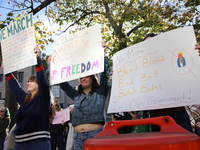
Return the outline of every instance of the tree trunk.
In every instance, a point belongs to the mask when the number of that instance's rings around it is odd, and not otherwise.
[[[6,89],[5,92],[6,90],[5,97],[5,107],[9,107],[8,108],[10,112],[11,120],[10,129],[12,128],[15,123],[15,114],[17,110],[18,106],[17,102],[13,96],[11,92],[7,82],[5,84]],[[13,74],[17,79],[17,72],[13,72]]]
[[[15,123],[15,114],[17,110],[17,106],[18,106],[16,101],[12,94],[8,85],[7,82],[5,82],[5,89],[6,87],[5,92],[5,104],[4,106],[8,108],[10,113],[11,120],[10,129],[12,128]],[[1,43],[0,46],[0,62],[2,62],[2,58]],[[19,73],[15,72],[12,74],[17,78],[18,78],[17,74]],[[6,78],[4,79],[6,80]]]
[[[33,11],[33,15],[34,15],[40,11],[42,9],[46,7],[51,4],[51,3],[57,1],[55,0],[47,0],[43,2],[42,1],[41,5],[40,5],[36,8],[31,10],[32,13]]]

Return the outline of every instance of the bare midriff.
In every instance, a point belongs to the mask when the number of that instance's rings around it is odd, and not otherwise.
[[[99,129],[103,127],[103,124],[101,123],[90,123],[88,124],[81,124],[74,127],[74,128],[77,133],[86,132],[94,130]]]

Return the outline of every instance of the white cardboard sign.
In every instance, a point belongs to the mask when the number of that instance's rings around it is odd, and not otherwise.
[[[65,109],[55,113],[57,114],[55,115],[53,121],[52,119],[52,124],[61,124],[63,120],[65,122],[70,120],[70,116],[69,107]]]
[[[1,47],[2,51],[2,55],[4,66],[4,74],[10,73],[14,71],[28,67],[37,64],[36,56],[33,51],[33,49],[35,45],[35,38],[34,29],[33,14],[31,13],[17,20],[13,23],[3,28],[0,32]]]
[[[120,112],[157,109],[190,105],[200,103],[200,91],[199,93],[200,85],[200,62],[197,50],[194,49],[196,42],[194,31],[192,26],[177,29],[158,35],[155,37],[129,47],[114,54],[113,59],[113,76],[111,96],[108,111],[109,113],[116,112]]]
[[[76,79],[93,74],[103,72],[104,68],[104,51],[101,44],[101,36],[100,27],[98,26],[94,26],[89,28],[88,28],[73,34],[69,35],[66,36],[55,42],[53,50],[51,65],[51,85],[52,85]]]

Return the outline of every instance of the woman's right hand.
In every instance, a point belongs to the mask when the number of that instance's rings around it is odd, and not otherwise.
[[[200,122],[199,122],[195,124],[197,125],[196,126],[200,128]]]
[[[52,53],[48,58],[48,62],[51,63],[52,55]]]
[[[33,51],[34,51],[34,55],[35,53],[38,59],[39,58],[41,57],[41,51],[39,49],[38,45],[35,45]]]
[[[113,70],[112,70],[109,75],[109,79],[111,83],[112,81]]]

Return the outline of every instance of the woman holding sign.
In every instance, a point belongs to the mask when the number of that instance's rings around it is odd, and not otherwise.
[[[68,82],[62,83],[61,82],[60,86],[71,99],[74,100],[74,106],[72,114],[72,124],[74,127],[75,132],[74,137],[74,149],[77,150],[82,150],[84,141],[88,139],[88,138],[92,138],[102,131],[104,123],[105,123],[104,112],[104,106],[108,89],[108,76],[109,78],[108,69],[109,64],[108,60],[108,56],[104,57],[104,72],[101,73],[100,81],[100,85],[96,76],[97,75],[92,75],[80,78],[79,81],[80,81],[80,85],[78,86],[78,90],[75,90]],[[105,51],[106,48],[105,43],[105,42],[102,41],[102,45]],[[51,61],[51,57],[49,57],[49,61]]]
[[[50,150],[50,143],[49,120],[49,113],[51,97],[50,96],[49,84],[46,77],[40,57],[40,51],[37,45],[34,48],[34,52],[37,56],[36,75],[31,76],[28,80],[27,87],[28,94],[23,90],[13,74],[6,74],[8,84],[13,95],[17,101],[20,105],[20,107],[16,113],[15,116],[17,127],[15,134],[15,150],[20,150],[24,149],[29,150],[40,150],[38,149],[46,150]]]
[[[175,121],[175,122],[187,130],[191,132],[193,132],[192,127],[191,125],[189,116],[184,106],[183,107],[179,107],[163,109],[151,110],[150,116],[153,117],[165,116],[166,115],[171,116]],[[147,34],[143,40],[144,41],[149,39],[157,35],[155,34],[151,33],[153,34]],[[155,131],[160,131],[160,127],[158,126],[152,125],[152,131],[157,132]],[[197,44],[195,44],[195,49],[198,50],[199,55],[200,57],[200,46]]]
[[[50,124],[51,141],[51,150],[56,150],[56,147],[58,147],[58,150],[63,150],[65,149],[64,142],[64,131],[66,124],[64,122],[63,120],[61,124],[52,124],[52,121]],[[57,111],[58,112],[62,110],[62,108],[60,108],[60,105],[58,101],[56,100],[54,100],[53,107],[54,105],[54,109],[55,115]]]
[[[184,105],[183,107],[178,107],[162,109],[152,110],[150,112],[150,117],[158,117],[167,115],[172,117],[178,125],[182,126],[182,127],[191,132],[193,132],[192,129],[189,116],[186,110],[185,109]],[[151,34],[147,34],[143,40],[143,41],[147,40],[156,36],[156,34],[150,33]],[[160,127],[155,125],[152,125],[152,131],[155,132],[160,131]],[[200,45],[196,44],[195,45],[195,49],[198,50],[199,55],[200,57]],[[113,71],[111,71],[110,76],[110,80],[112,83],[112,79]],[[199,124],[200,126],[200,123]]]

